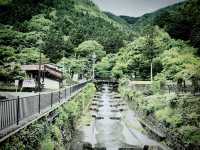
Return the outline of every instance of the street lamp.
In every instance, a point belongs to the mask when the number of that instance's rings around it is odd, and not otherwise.
[[[92,57],[93,64],[92,68],[93,66],[93,69],[92,72],[93,70],[92,74],[92,78],[94,81],[95,77],[95,69],[96,55],[94,51]]]

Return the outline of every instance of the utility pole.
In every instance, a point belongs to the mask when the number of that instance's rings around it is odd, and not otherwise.
[[[42,60],[41,55],[41,47],[40,49],[40,53],[39,64],[39,68],[38,81],[38,90],[40,93],[41,89],[41,58]]]
[[[65,60],[65,50],[63,50],[63,62],[62,63],[63,63],[63,68],[62,69],[63,69],[63,77],[61,82],[62,82],[62,86],[64,85],[64,75],[65,75],[65,61],[64,60]],[[59,84],[59,88],[60,88],[60,84]],[[59,83],[60,83],[60,82]]]
[[[155,30],[154,32],[154,26],[149,26],[148,28],[147,26],[146,37],[146,55],[148,60],[149,58],[150,64],[150,79],[152,83],[153,80],[153,60],[156,54],[156,51],[154,43],[155,33],[154,34]]]
[[[65,68],[65,60],[64,62],[65,56],[65,51],[63,49],[63,74],[64,76]]]
[[[63,60],[62,64],[63,62],[63,68],[62,66],[63,71],[63,75],[65,71],[65,49],[63,49]],[[67,42],[69,39],[69,37],[67,36],[63,36],[62,40],[65,42]],[[60,30],[60,32],[61,32],[61,31]]]
[[[151,75],[151,83],[153,80],[153,62],[151,60],[151,71],[150,69]]]
[[[92,66],[92,78],[94,81],[95,77],[95,68],[96,56],[95,51],[92,56],[93,65]]]
[[[38,40],[37,44],[39,45],[39,54],[40,52],[39,57],[39,65],[38,78],[38,92],[42,91],[41,90],[41,73],[42,59],[42,54],[41,53],[43,52],[41,52],[43,41],[42,40]]]

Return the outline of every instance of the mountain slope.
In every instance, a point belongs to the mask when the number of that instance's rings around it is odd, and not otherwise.
[[[174,5],[163,8],[151,13],[144,14],[143,16],[137,18],[136,22],[133,24],[133,28],[134,30],[138,30],[139,28],[143,28],[145,26],[149,24],[157,24],[156,21],[157,18],[161,16],[160,15],[167,12],[170,13],[170,12],[175,10],[179,8],[179,7],[183,5],[184,1],[183,3],[174,4]]]
[[[89,0],[1,0],[0,5],[0,81],[7,82],[13,81],[16,79],[23,79],[25,76],[20,68],[20,64],[37,64],[39,61],[40,50],[42,53],[42,63],[55,63],[62,67],[64,63],[62,63],[66,60],[66,68],[68,68],[65,74],[66,78],[71,78],[71,74],[83,74],[88,77],[91,73],[91,56],[94,51],[87,51],[86,55],[82,58],[79,57],[76,50],[78,48],[82,50],[89,50],[86,48],[91,48],[92,50],[96,50],[96,44],[101,48],[99,52],[103,51],[103,53],[115,53],[124,45],[124,41],[131,39],[130,32],[127,25],[116,21],[109,17],[103,12],[93,3]],[[89,41],[90,45],[82,44],[86,41]]]
[[[138,17],[134,17],[126,16],[120,15],[122,16],[118,16],[121,18],[127,22],[127,23],[131,24],[135,24],[139,18]]]
[[[143,16],[138,19],[133,25],[133,30],[136,31],[143,31],[144,27],[148,25],[157,25],[166,30],[170,35],[172,37],[176,39],[181,39],[187,41],[189,41],[191,45],[199,49],[200,49],[200,39],[199,41],[200,33],[200,1],[198,0],[191,0],[180,3],[164,8],[152,13],[143,15]],[[198,50],[198,53],[200,57],[200,50]]]
[[[84,41],[89,40],[95,40],[102,44],[107,53],[112,53],[117,51],[123,44],[123,40],[128,40],[128,32],[126,32],[128,29],[127,25],[116,21],[109,17],[105,14],[99,10],[97,6],[89,0],[11,0],[13,1],[7,0],[8,3],[4,2],[0,7],[1,12],[0,15],[0,20],[2,31],[9,27],[9,32],[17,32],[25,36],[31,32],[35,32],[34,34],[38,35],[43,42],[46,43],[51,40],[60,44],[52,45],[48,48],[55,49],[59,49],[58,53],[65,49],[67,56],[74,55],[73,49],[77,46]],[[27,47],[28,45],[37,47],[36,40],[35,38],[31,43],[27,44],[27,40],[25,45],[23,42],[14,48],[20,49],[20,47]],[[62,37],[67,35],[67,44],[62,42]],[[7,33],[4,32],[1,38],[4,39]],[[4,44],[4,46],[12,46],[13,43]],[[55,61],[58,61],[61,57],[60,53]],[[12,39],[15,37],[8,37]],[[48,54],[49,50],[45,52]]]
[[[123,24],[127,26],[128,25],[126,21],[120,17],[115,15],[110,12],[105,12],[106,15],[113,20],[121,24]]]

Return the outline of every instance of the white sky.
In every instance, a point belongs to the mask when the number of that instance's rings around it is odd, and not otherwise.
[[[116,15],[124,15],[136,17],[140,16],[144,14],[149,13],[151,12],[167,6],[183,1],[185,0],[91,0],[98,5],[101,10],[111,12]]]

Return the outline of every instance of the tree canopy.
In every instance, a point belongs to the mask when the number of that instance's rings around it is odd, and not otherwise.
[[[88,40],[90,41],[86,41],[82,43],[75,49],[75,53],[79,56],[84,57],[93,57],[91,56],[95,53],[97,57],[97,59],[100,59],[107,54],[106,53],[104,50],[102,45],[97,42],[93,40]]]

